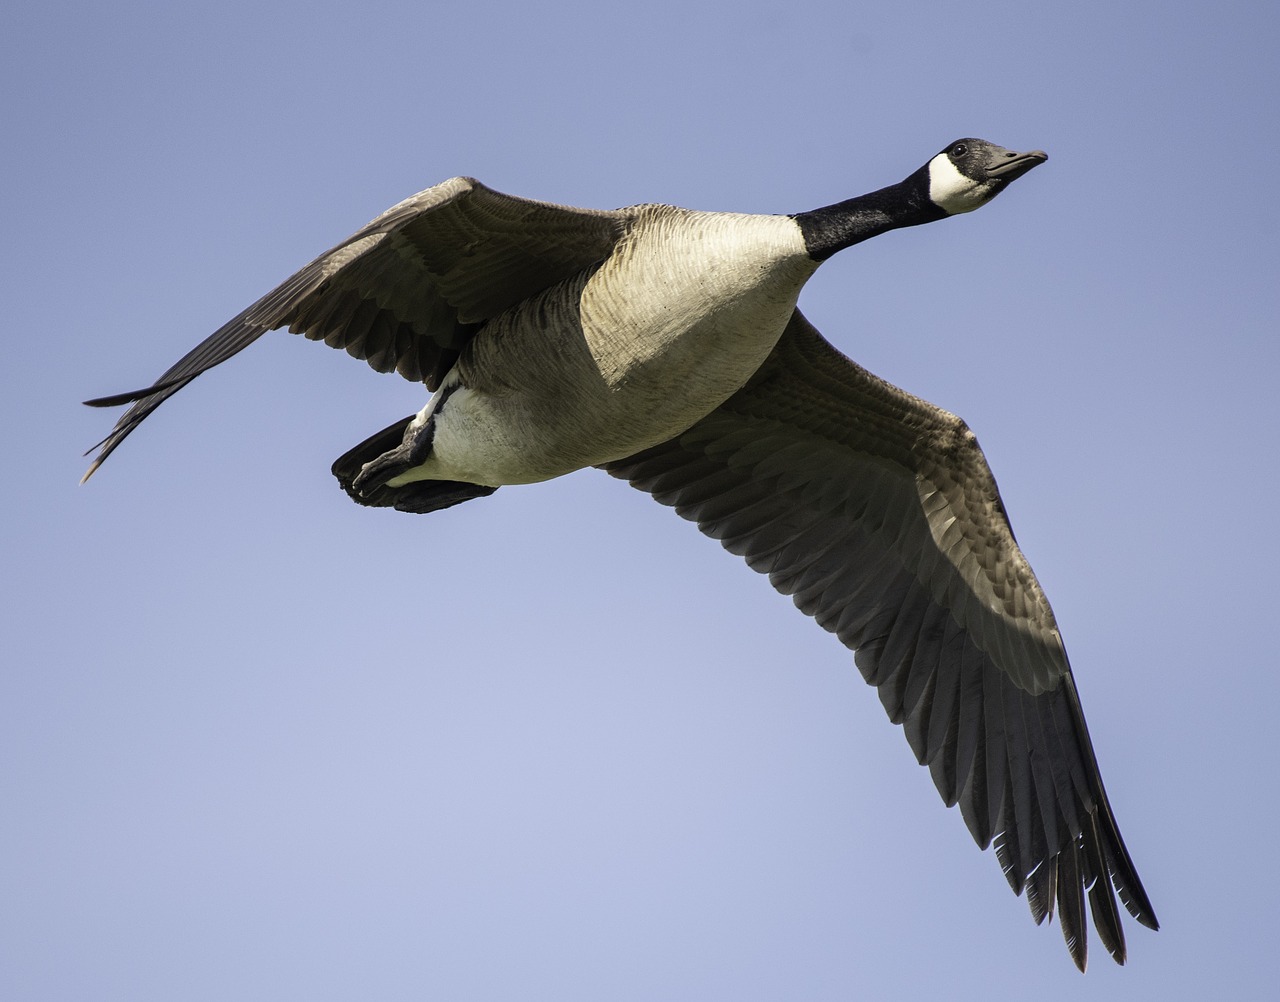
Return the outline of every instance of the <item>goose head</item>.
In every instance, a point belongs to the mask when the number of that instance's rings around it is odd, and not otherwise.
[[[927,179],[929,200],[948,216],[975,210],[988,202],[1013,181],[1048,159],[1047,154],[1040,150],[1019,153],[977,138],[965,138],[953,142],[929,161],[924,170]]]

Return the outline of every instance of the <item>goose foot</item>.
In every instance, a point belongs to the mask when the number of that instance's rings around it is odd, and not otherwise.
[[[396,477],[424,463],[429,455],[434,435],[434,413],[425,420],[414,419],[405,427],[401,445],[380,455],[363,465],[351,484],[352,490],[361,495],[368,495]]]

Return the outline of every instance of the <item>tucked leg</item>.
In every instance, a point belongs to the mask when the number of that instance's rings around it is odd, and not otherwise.
[[[335,461],[331,470],[347,494],[360,505],[392,508],[411,513],[425,513],[453,506],[464,501],[491,494],[498,488],[456,481],[440,480],[418,481],[396,488],[386,486],[386,482],[408,469],[421,464],[430,452],[434,418],[434,414],[415,428],[419,415],[411,415],[365,440]]]

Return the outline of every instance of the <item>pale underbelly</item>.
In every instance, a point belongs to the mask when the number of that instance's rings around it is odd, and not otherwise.
[[[702,330],[689,331],[662,351],[638,356],[623,365],[611,354],[608,364],[599,364],[586,340],[567,351],[564,343],[556,345],[557,366],[521,364],[512,358],[501,383],[478,379],[470,386],[465,365],[454,371],[428,409],[436,407],[432,452],[425,463],[390,482],[393,487],[424,479],[456,480],[492,486],[539,482],[633,454],[678,435],[706,416],[745,384],[768,356],[790,316],[794,304],[785,302],[756,313],[747,329],[722,322]],[[511,372],[530,373],[526,380],[512,380]]]

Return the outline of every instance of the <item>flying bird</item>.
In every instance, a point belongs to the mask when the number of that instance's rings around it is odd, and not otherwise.
[[[222,326],[146,389],[87,401],[92,406],[132,405],[101,444],[85,480],[164,399],[271,330],[283,327],[428,387],[427,406],[349,450],[332,467],[341,487],[359,504],[424,513],[594,465],[652,495],[748,562],[848,648],[949,806],[957,805],[975,841],[994,850],[1012,890],[1025,893],[1036,923],[1057,913],[1071,956],[1082,971],[1086,962],[1085,895],[1103,947],[1121,964],[1127,954],[1116,896],[1142,925],[1159,927],[1109,806],[1055,617],[1011,530],[995,481],[974,436],[961,419],[873,376],[832,347],[797,309],[798,294],[817,267],[839,251],[882,233],[973,211],[1048,158],[1042,151],[1018,153],[978,139],[960,139],[895,185],[794,216],[700,212],[657,203],[599,212],[503,195],[470,178],[455,177],[395,205]]]

